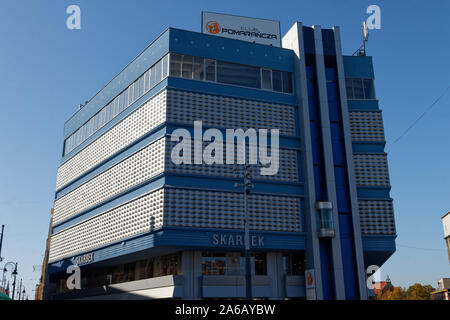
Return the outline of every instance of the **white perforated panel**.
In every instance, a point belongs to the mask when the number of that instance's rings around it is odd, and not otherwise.
[[[383,125],[382,116],[381,112],[362,112],[350,111],[349,114],[350,122],[351,136],[353,141],[372,141],[383,142],[385,141]]]
[[[249,128],[262,129],[280,129],[280,134],[283,135],[295,136],[295,118],[294,107],[286,105],[235,98],[188,92],[173,90],[167,90],[167,121],[188,124],[193,124],[194,121],[203,121],[203,125],[216,128],[231,128],[235,129],[240,128],[245,129]]]
[[[387,154],[354,154],[354,160],[355,174],[356,184],[360,186],[390,186],[388,167],[387,158]]]
[[[165,138],[161,138],[148,146],[125,159],[114,166],[88,181],[55,201],[53,222],[56,224],[78,213],[87,209],[147,180],[152,177],[164,171],[164,160]]]
[[[165,121],[165,111],[166,91],[163,91],[144,104],[119,123],[98,138],[59,167],[57,179],[57,189],[65,185],[91,168],[123,148],[157,126]]]
[[[164,226],[205,228],[242,229],[244,220],[243,199],[242,193],[197,190],[177,189],[165,189],[165,195]],[[253,230],[263,230],[297,232],[301,232],[300,199],[292,197],[265,195],[250,195],[249,200],[250,228]]]
[[[394,216],[393,209],[392,200],[359,200],[359,209],[360,217],[361,233],[369,235],[381,234],[388,235],[395,235],[396,233]]]
[[[194,142],[191,146],[191,164],[175,164],[172,160],[171,155],[173,147],[178,143],[176,142],[172,142],[170,136],[167,139],[165,170],[178,173],[204,175],[209,175],[238,178],[242,173],[235,170],[236,165],[226,164],[226,143],[223,144],[223,164],[207,164],[203,162],[203,164],[194,164]],[[250,171],[253,179],[260,179],[276,181],[291,182],[298,182],[297,152],[295,150],[287,149],[279,149],[279,156],[278,173],[271,175],[261,175],[261,163],[250,166]],[[237,163],[236,156],[237,152],[235,147],[234,163]],[[210,143],[206,141],[203,145],[203,150],[205,150],[205,146]],[[246,156],[246,160],[248,163],[248,149],[247,147]],[[269,164],[264,167],[270,166]]]
[[[87,220],[68,229],[52,235],[51,240],[49,259],[50,262],[70,256],[74,256],[78,253],[86,251],[142,233],[161,227],[162,222],[164,191],[160,189],[100,215]]]

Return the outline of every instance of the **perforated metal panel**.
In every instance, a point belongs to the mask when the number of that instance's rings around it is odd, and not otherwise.
[[[94,141],[59,167],[57,179],[57,189],[65,185],[126,146],[157,126],[165,121],[165,110],[166,92],[163,91],[140,107],[115,126]]]
[[[395,235],[396,233],[394,216],[392,200],[359,200],[359,209],[360,215],[361,233],[368,235]]]
[[[351,136],[353,141],[371,141],[384,142],[385,140],[383,125],[382,114],[381,112],[359,112],[353,111],[349,113],[350,122]]]
[[[223,144],[223,164],[194,164],[194,142],[191,146],[191,164],[175,164],[172,160],[171,155],[173,147],[178,143],[176,142],[172,142],[170,137],[167,138],[165,171],[187,174],[210,175],[216,176],[231,177],[239,178],[241,173],[235,171],[235,165],[230,164],[226,164],[226,143]],[[262,166],[260,162],[257,164],[250,166],[250,170],[253,179],[257,179],[288,182],[298,182],[297,152],[295,150],[287,149],[279,149],[279,156],[278,173],[273,175],[262,175],[260,170]],[[246,160],[248,164],[249,151],[247,147],[246,156]],[[237,163],[236,154],[237,154],[235,146],[234,163]],[[209,144],[209,142],[203,142],[203,150],[205,150],[205,146]],[[265,166],[266,167],[270,166],[270,164]]]
[[[158,140],[127,158],[75,189],[55,201],[53,222],[56,224],[80,212],[85,210],[135,186],[164,171],[164,157],[165,139],[163,138]]]
[[[203,125],[216,128],[231,128],[235,129],[240,128],[245,129],[249,128],[262,129],[280,129],[280,134],[283,135],[295,136],[295,118],[294,107],[272,103],[235,98],[188,92],[171,89],[167,91],[167,121],[178,123],[191,124],[195,121],[203,121]]]
[[[243,224],[244,213],[243,206],[243,197],[242,193],[238,193],[214,191],[181,189],[170,188],[165,190],[165,194],[164,225],[177,227],[212,228],[235,229],[243,229]],[[262,230],[296,232],[301,232],[300,199],[293,197],[265,195],[250,195],[249,200],[250,228],[253,230]]]
[[[161,189],[153,192],[83,222],[51,236],[51,241],[49,259],[50,262],[57,260],[99,247],[114,242],[158,228],[162,226],[163,203],[164,197],[163,190]]]
[[[354,163],[356,184],[359,186],[390,186],[389,173],[388,169],[387,156],[386,154],[354,154]]]

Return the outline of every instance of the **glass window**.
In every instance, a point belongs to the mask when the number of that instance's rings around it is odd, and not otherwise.
[[[125,95],[126,91],[121,93],[119,97],[119,101],[117,105],[118,106],[114,106],[113,111],[114,116],[116,116],[119,112],[119,110],[124,110],[126,108],[125,99]]]
[[[375,99],[375,92],[374,90],[373,79],[363,79],[364,93],[365,99]]]
[[[128,107],[128,90],[126,90],[122,93],[124,96],[124,102],[123,107],[126,108]]]
[[[145,92],[149,91],[150,87],[150,80],[149,78],[150,74],[150,70],[148,70],[144,75],[144,92]]]
[[[135,102],[139,97],[139,80],[136,80],[134,83],[133,88],[134,86],[133,93],[133,102]]]
[[[143,96],[144,92],[144,75],[143,75],[139,78],[138,83],[139,85],[138,98],[142,96]]]
[[[262,88],[265,89],[272,90],[272,89],[271,70],[265,69],[261,69],[262,81]]]
[[[155,67],[156,66],[152,67],[150,71],[151,71],[150,76],[150,89],[154,87],[156,84],[156,72]]]
[[[347,99],[353,99],[354,95],[353,94],[353,86],[352,79],[347,78],[346,81],[346,85]]]
[[[182,55],[173,53],[171,53],[170,56],[170,76],[181,77],[181,69],[182,59]]]
[[[261,88],[260,78],[260,68],[256,67],[239,64],[232,63],[221,61],[217,61],[217,82],[255,88]]]
[[[128,106],[132,104],[134,102],[133,98],[134,98],[133,94],[134,90],[134,83],[130,85],[128,89]]]
[[[202,252],[202,274],[205,275],[224,275],[226,271],[226,262],[225,253]]]
[[[353,87],[354,99],[364,99],[364,92],[362,83],[362,79],[353,79]]]
[[[185,78],[192,79],[193,59],[193,57],[189,55],[184,55],[182,61],[182,77]]]
[[[105,112],[106,122],[104,123],[108,123],[112,118],[111,113],[112,115],[112,107],[110,104],[105,107],[104,106]]]
[[[257,275],[267,275],[267,268],[266,253],[255,253],[251,255],[253,255],[254,263],[254,274]]]
[[[206,74],[205,76],[205,80],[210,81],[216,81],[216,62],[215,60],[205,59],[205,70]]]
[[[154,69],[155,77],[155,83],[154,85],[158,84],[161,81],[162,77],[162,62],[161,60],[157,62],[153,69]]]
[[[284,271],[286,275],[303,275],[305,270],[304,259],[304,254],[283,254],[283,260],[282,258]]]
[[[203,80],[204,76],[204,70],[203,61],[204,59],[200,57],[194,57],[193,62],[193,79],[199,80]]]
[[[166,76],[167,78],[168,72],[168,55],[167,55],[163,58],[162,63],[162,78],[163,80]]]
[[[282,80],[281,71],[272,70],[272,74],[273,90],[278,92],[282,92]]]
[[[283,92],[286,93],[292,93],[292,77],[290,72],[282,72],[282,78]]]

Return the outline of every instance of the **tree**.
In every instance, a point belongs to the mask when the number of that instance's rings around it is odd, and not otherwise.
[[[406,290],[401,287],[393,287],[395,288],[391,291],[386,291],[377,297],[377,300],[405,300],[406,298]]]
[[[430,285],[426,285],[424,286],[418,283],[415,283],[415,284],[409,287],[406,293],[407,297],[407,300],[431,300],[431,292],[435,291],[435,289]]]

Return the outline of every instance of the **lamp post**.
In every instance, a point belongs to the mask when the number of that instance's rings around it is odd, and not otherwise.
[[[252,299],[252,286],[251,271],[250,248],[249,222],[248,203],[248,195],[250,194],[250,190],[253,188],[253,184],[251,182],[251,175],[249,171],[249,165],[244,163],[243,170],[243,184],[236,183],[235,187],[243,186],[244,208],[244,232],[245,254],[245,258],[246,280],[246,299]]]
[[[2,225],[2,228],[0,238],[0,263],[3,259],[1,255],[2,247],[3,240],[4,228],[6,226]]]
[[[14,277],[13,287],[12,294],[12,300],[14,300],[15,294],[16,276],[17,278],[17,267],[18,263],[16,262],[15,264],[15,268],[12,273],[12,274]]]
[[[20,283],[18,289],[18,300],[21,300],[21,296],[22,284],[22,279],[20,279]]]
[[[9,271],[7,270],[7,266],[11,265],[11,266],[15,267],[16,265],[16,263],[14,262],[6,262],[4,266],[2,272],[3,270],[2,279],[2,287],[4,288],[6,283],[5,272]],[[13,270],[12,275],[14,275],[14,271]]]

